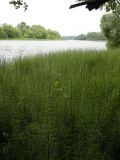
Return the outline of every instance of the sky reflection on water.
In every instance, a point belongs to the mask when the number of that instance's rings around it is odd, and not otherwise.
[[[46,41],[26,40],[1,40],[0,43],[0,60],[11,60],[16,58],[19,57],[42,54],[49,54],[47,53],[63,50],[61,51],[70,50],[74,50],[72,49],[81,50],[105,50],[106,48],[105,42],[87,41],[70,40],[52,41]]]

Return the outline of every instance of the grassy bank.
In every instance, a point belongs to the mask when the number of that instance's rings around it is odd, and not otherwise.
[[[2,63],[0,66],[0,138],[2,139],[0,142],[0,156],[7,160],[120,160],[120,77],[120,51],[116,50],[117,51],[101,51],[97,52],[89,51],[85,53],[74,51],[69,51],[64,53],[60,53],[32,58],[18,59],[16,62],[8,64]]]

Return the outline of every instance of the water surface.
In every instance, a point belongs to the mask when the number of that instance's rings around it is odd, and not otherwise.
[[[25,40],[0,40],[0,58],[1,60],[6,59],[10,59],[10,60],[18,57],[31,55],[42,54],[47,54],[51,52],[59,51],[71,50],[75,49],[78,50],[104,50],[106,49],[105,42],[92,41],[88,41],[72,40],[49,41]]]

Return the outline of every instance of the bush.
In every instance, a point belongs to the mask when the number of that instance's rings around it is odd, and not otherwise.
[[[110,13],[102,16],[101,23],[101,28],[103,33],[107,40],[107,47],[110,48],[116,48],[118,47],[119,49],[120,45],[120,26],[119,28],[120,24],[120,15],[119,17],[120,11],[120,7],[118,7],[116,11],[114,13]]]

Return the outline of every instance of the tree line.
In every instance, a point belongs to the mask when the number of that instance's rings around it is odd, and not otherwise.
[[[60,34],[56,31],[54,31],[50,29],[45,29],[43,26],[39,25],[34,25],[30,26],[25,23],[26,22],[22,22],[15,27],[9,24],[7,24],[5,23],[0,26],[0,39],[12,39],[16,38],[21,39],[27,38],[34,39],[59,39],[61,38]]]
[[[95,41],[101,40],[105,40],[105,38],[102,32],[89,32],[86,34],[81,34],[75,37],[76,40],[97,40]]]

